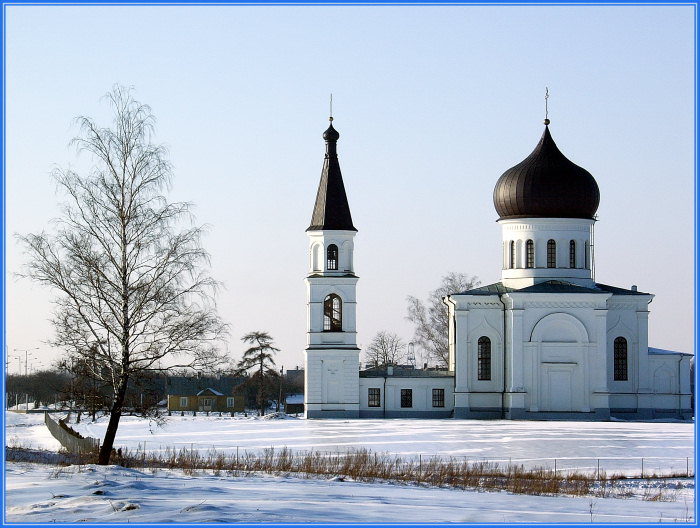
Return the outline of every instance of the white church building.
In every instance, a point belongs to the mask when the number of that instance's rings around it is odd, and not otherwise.
[[[505,171],[496,183],[493,198],[503,238],[501,282],[446,296],[444,300],[449,314],[449,368],[445,370],[389,368],[361,371],[356,324],[357,300],[353,257],[355,230],[337,156],[338,133],[331,124],[324,133],[326,156],[309,229],[309,273],[305,280],[307,287],[307,347],[305,351],[305,413],[307,418],[407,417],[606,420],[611,417],[637,419],[692,416],[690,381],[691,354],[653,349],[648,346],[648,322],[651,293],[596,283],[592,272],[594,223],[600,196],[594,176],[565,157],[555,145],[546,119],[544,132],[534,151],[524,161]]]

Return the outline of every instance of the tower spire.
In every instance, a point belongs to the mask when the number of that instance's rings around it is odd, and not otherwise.
[[[340,136],[331,123],[327,130],[323,133],[323,137],[326,142],[326,153],[314,208],[310,225],[306,231],[319,230],[342,230],[357,231],[353,224],[337,154],[337,142]]]
[[[545,98],[545,117],[544,122],[545,126],[549,125],[550,124],[550,120],[548,118],[548,104],[549,94],[548,87],[546,87],[545,95],[544,100]]]

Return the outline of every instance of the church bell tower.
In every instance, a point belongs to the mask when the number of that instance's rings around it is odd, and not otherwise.
[[[305,280],[307,291],[307,346],[305,352],[305,414],[307,418],[359,418],[359,349],[356,342],[356,285],[359,278],[355,275],[353,266],[354,238],[357,230],[353,225],[337,154],[337,142],[340,134],[333,128],[331,116],[331,124],[323,135],[326,145],[326,153],[310,226],[306,230],[309,240],[309,272]]]

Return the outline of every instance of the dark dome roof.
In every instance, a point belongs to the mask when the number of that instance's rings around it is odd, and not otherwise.
[[[600,195],[597,183],[589,172],[570,161],[560,152],[546,127],[541,139],[534,150],[526,159],[503,173],[497,182],[493,194],[494,206],[501,219],[507,219],[531,217],[560,218],[582,218],[593,219],[599,205]]]
[[[339,138],[339,133],[336,131],[331,123],[327,130],[323,133],[323,139],[327,141],[337,141]]]

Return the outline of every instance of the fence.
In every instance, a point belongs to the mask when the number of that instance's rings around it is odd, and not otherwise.
[[[528,458],[510,457],[489,457],[411,453],[374,452],[367,450],[368,453],[396,466],[417,469],[419,473],[435,464],[463,464],[474,466],[486,464],[490,467],[503,469],[520,468],[527,471],[540,470],[550,471],[562,477],[574,474],[581,474],[596,478],[642,478],[695,477],[695,460],[694,456],[684,457],[573,457]],[[345,457],[349,460],[356,458],[361,451],[356,449],[331,451],[321,450],[315,448],[295,450],[283,447],[252,448],[241,446],[218,447],[214,445],[178,444],[165,447],[148,446],[139,444],[136,452],[138,456],[155,455],[169,455],[181,449],[199,457],[216,457],[222,455],[235,459],[236,465],[249,458],[270,457],[275,453],[285,452],[287,456],[300,459],[309,456],[319,458],[336,459]]]
[[[49,413],[45,413],[45,423],[47,427],[56,440],[69,452],[78,454],[91,452],[99,449],[100,443],[98,439],[87,437],[82,438],[72,434],[49,416]]]
[[[618,476],[630,478],[675,477],[695,477],[695,457],[579,457],[553,458],[479,457],[420,454],[380,452],[376,454],[395,460],[398,464],[417,465],[419,472],[433,462],[479,464],[486,463],[493,467],[507,468],[521,467],[525,470],[534,470],[541,469],[551,471],[563,477],[575,473],[588,475],[597,478]],[[321,451],[313,449],[309,451],[288,451],[295,456],[305,456],[311,452],[319,456],[333,457],[344,456],[352,457],[358,451]],[[249,453],[248,449],[235,447],[236,459],[244,457]]]
[[[694,477],[695,461],[694,457],[598,457],[534,458],[518,458],[466,457],[452,457],[453,460],[463,460],[471,463],[480,462],[485,462],[503,467],[512,466],[522,466],[525,470],[543,469],[552,471],[563,476],[574,473],[591,475],[597,478],[604,475],[610,476],[615,475],[630,477],[648,478],[655,477]],[[419,466],[435,458],[447,458],[436,455],[424,455],[418,454]]]

